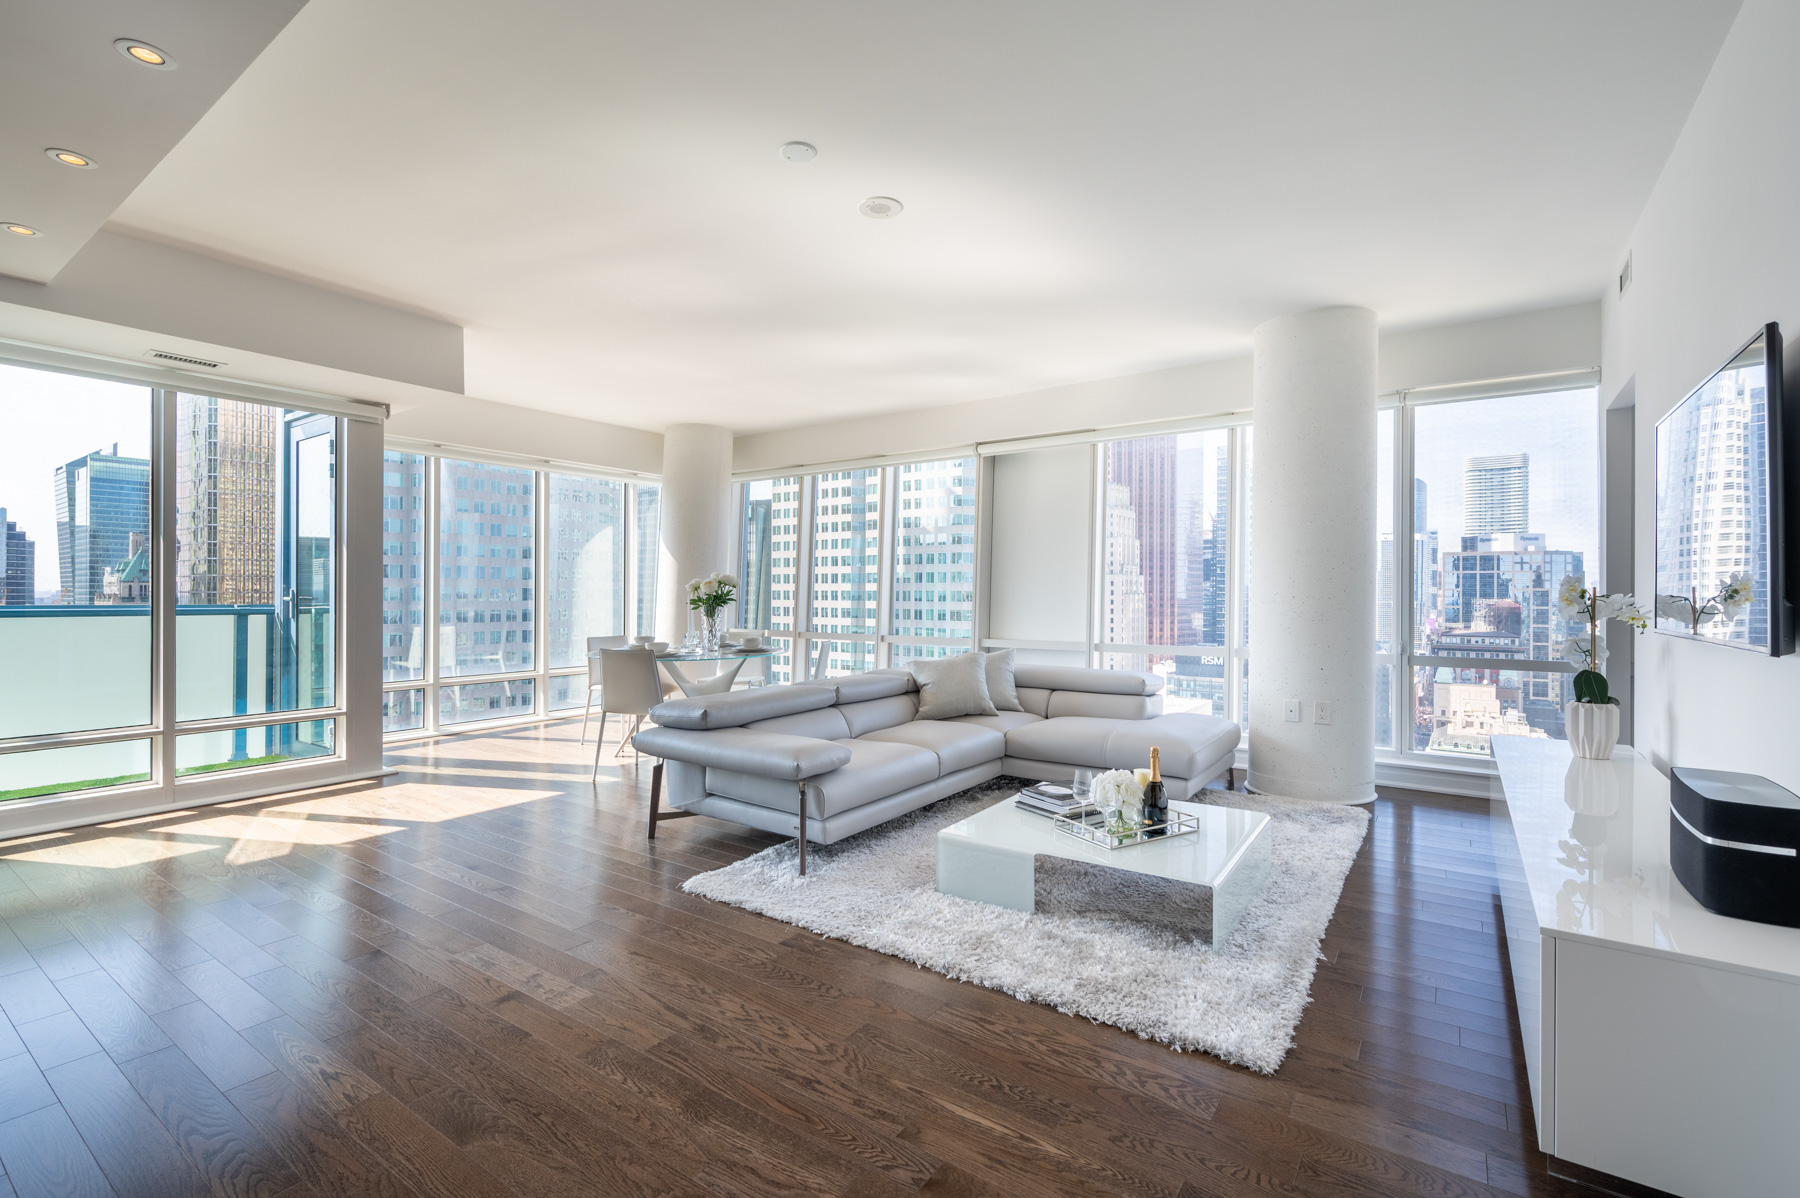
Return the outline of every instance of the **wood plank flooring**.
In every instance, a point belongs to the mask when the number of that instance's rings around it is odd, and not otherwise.
[[[573,723],[417,745],[391,755],[400,777],[0,844],[0,1195],[432,1196],[679,1195],[1127,1195],[1508,1196],[1593,1193],[1549,1176],[1536,1149],[1499,928],[1485,802],[1415,795],[1384,797],[1330,929],[1296,1048],[1272,1079],[1144,1041],[680,892],[682,879],[764,848],[772,838],[703,818],[664,825],[652,846],[643,833],[650,765],[608,764],[595,787]]]

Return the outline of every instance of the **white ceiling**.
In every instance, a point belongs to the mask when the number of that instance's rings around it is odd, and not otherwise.
[[[81,0],[77,3],[24,3],[7,5],[0,45],[0,113],[0,221],[20,223],[40,231],[34,238],[0,234],[0,274],[41,283],[53,279],[158,162],[188,132],[306,0]],[[120,38],[139,39],[169,52],[176,64],[173,69],[153,69],[125,57],[113,44]],[[70,149],[97,164],[92,170],[57,164],[43,152],[51,148]]]
[[[701,420],[747,431],[1002,394],[1243,352],[1257,322],[1294,309],[1342,301],[1375,307],[1388,327],[1428,324],[1596,296],[1616,271],[1625,240],[1736,12],[1737,0],[1518,0],[1504,5],[1301,0],[1218,3],[916,0],[904,5],[686,0],[631,4],[541,0],[313,0],[113,216],[111,227],[270,267],[464,323],[469,394],[642,427]],[[876,193],[901,198],[907,211],[889,222],[859,216],[857,203]],[[776,147],[798,137],[820,147],[815,162],[790,165]]]

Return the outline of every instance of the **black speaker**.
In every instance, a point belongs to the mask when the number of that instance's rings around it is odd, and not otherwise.
[[[1704,908],[1726,916],[1790,927],[1800,927],[1800,797],[1762,776],[1721,771],[1675,768],[1671,770],[1670,864],[1677,879]]]

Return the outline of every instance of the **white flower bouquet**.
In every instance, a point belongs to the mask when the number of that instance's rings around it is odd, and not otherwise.
[[[1129,832],[1140,821],[1144,791],[1133,770],[1113,769],[1097,775],[1091,783],[1090,800],[1108,815],[1108,830],[1118,834]]]
[[[734,601],[739,582],[735,576],[721,572],[716,572],[706,578],[691,580],[687,585],[688,605],[691,609],[703,611],[708,618],[715,617],[720,610]]]

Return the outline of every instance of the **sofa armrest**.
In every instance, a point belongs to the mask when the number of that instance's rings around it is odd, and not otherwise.
[[[794,781],[831,772],[851,761],[850,748],[830,740],[737,728],[702,731],[655,727],[638,732],[632,742],[642,753],[760,777]]]

